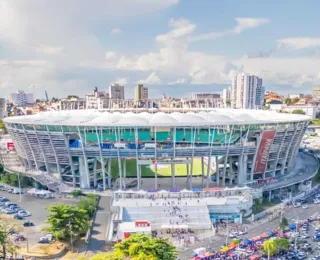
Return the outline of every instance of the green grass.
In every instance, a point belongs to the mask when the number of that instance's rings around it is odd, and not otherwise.
[[[126,160],[126,176],[129,177],[136,177],[136,160],[132,159],[133,160]],[[171,166],[169,165],[159,165],[158,170],[158,176],[166,177],[170,177],[171,175]],[[155,170],[153,167],[149,168],[148,165],[142,165],[141,168],[141,173],[142,177],[154,177],[155,175]],[[175,176],[187,176],[187,169],[186,164],[179,164],[175,165]],[[201,160],[199,159],[194,159],[193,168],[193,176],[201,175]],[[111,170],[112,174],[113,177],[117,177],[119,175],[119,171],[118,162],[115,158],[112,162]],[[204,167],[205,174],[207,170],[206,164]],[[123,163],[122,165],[122,170],[123,168]]]

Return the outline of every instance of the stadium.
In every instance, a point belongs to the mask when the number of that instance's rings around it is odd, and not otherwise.
[[[262,183],[287,174],[292,167],[298,151],[300,143],[310,119],[306,116],[301,115],[285,114],[261,110],[210,109],[173,109],[161,110],[157,109],[131,110],[122,109],[114,110],[79,110],[44,112],[32,115],[5,118],[4,122],[11,137],[20,160],[27,171],[34,170],[57,176],[67,185],[87,189],[101,185],[104,190],[110,188],[113,181],[117,180],[118,189],[123,189],[134,186],[138,189],[159,189],[160,179],[167,177],[171,189],[185,188],[189,189],[232,186],[254,183]],[[128,178],[134,178],[135,184],[128,187]]]

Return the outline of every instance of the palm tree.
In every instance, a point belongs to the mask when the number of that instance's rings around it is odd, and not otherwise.
[[[270,255],[272,255],[278,252],[277,246],[275,241],[273,240],[268,240],[263,243],[263,250],[267,253],[268,257],[268,260],[270,259]]]
[[[280,229],[283,231],[288,225],[288,221],[284,216],[281,220],[280,225]]]

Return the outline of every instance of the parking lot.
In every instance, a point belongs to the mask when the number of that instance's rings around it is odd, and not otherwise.
[[[30,221],[35,225],[31,227],[23,227],[23,231],[19,232],[27,238],[28,242],[29,250],[31,251],[33,246],[36,245],[40,238],[48,233],[48,232],[42,230],[48,225],[45,222],[49,213],[46,209],[48,206],[61,203],[66,204],[73,205],[77,203],[77,200],[71,199],[62,199],[58,198],[48,199],[43,199],[34,197],[28,194],[22,194],[20,203],[20,194],[12,194],[5,191],[0,191],[0,197],[4,197],[8,198],[11,202],[16,204],[25,210],[31,213],[31,216],[27,217],[23,220],[12,220],[12,224],[16,224],[18,223],[22,225],[26,221]],[[0,216],[2,216],[11,223],[11,217],[12,219],[14,214],[8,215],[0,212]],[[27,242],[24,242],[19,245],[22,246],[27,246]]]

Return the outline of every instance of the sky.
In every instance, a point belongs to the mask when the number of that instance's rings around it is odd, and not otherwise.
[[[198,92],[221,92],[222,88],[230,86],[232,77],[241,72],[253,74],[263,78],[263,84],[267,90],[276,91],[282,94],[295,93],[311,93],[312,87],[320,87],[320,1],[316,0],[303,1],[297,0],[271,0],[265,1],[241,0],[67,0],[0,0],[0,96],[5,97],[12,92],[18,90],[34,93],[37,98],[44,98],[46,90],[50,97],[63,97],[69,94],[84,95],[91,92],[96,85],[101,90],[106,90],[111,83],[116,82],[125,85],[127,99],[133,97],[133,88],[139,82],[149,86],[150,98],[160,98],[164,92],[167,96],[186,97]]]

